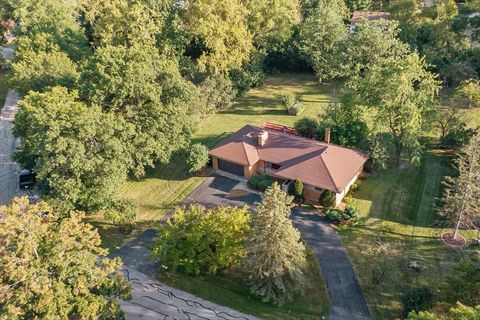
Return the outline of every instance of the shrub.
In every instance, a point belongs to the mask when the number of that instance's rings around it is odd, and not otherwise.
[[[288,111],[290,107],[291,107],[297,103],[298,101],[295,95],[291,93],[287,93],[282,95],[282,103],[283,105],[286,109]]]
[[[441,138],[441,144],[446,147],[456,148],[460,148],[466,145],[475,134],[476,130],[468,128],[467,129],[465,124],[463,124],[463,127],[460,127],[453,130],[446,134],[445,137]]]
[[[207,164],[209,160],[208,152],[208,148],[205,146],[199,143],[198,143],[191,146],[189,152],[187,159],[187,163],[189,167],[189,172],[191,173],[196,172],[200,170],[207,165]]]
[[[295,179],[289,184],[288,191],[289,195],[291,195],[293,196],[295,200],[300,200],[303,196],[303,191],[304,189],[302,181],[299,179]]]
[[[204,270],[213,275],[220,270],[230,267],[239,263],[244,254],[244,244],[249,221],[248,208],[226,207],[217,207],[208,211],[198,205],[187,207],[178,207],[172,219],[160,228],[158,233],[159,239],[153,246],[152,256],[171,268],[174,273],[179,268],[187,274],[198,274]]]
[[[356,209],[352,206],[347,206],[344,212],[347,215],[351,218],[356,218],[358,217],[358,213]]]
[[[318,126],[319,125],[317,120],[312,118],[309,118],[305,117],[295,122],[294,127],[297,132],[302,136],[308,138],[315,138],[317,132]]]
[[[341,220],[341,212],[339,210],[333,209],[331,209],[327,211],[326,215],[327,219],[333,222],[340,222]]]
[[[296,116],[300,115],[305,109],[305,108],[301,102],[297,102],[289,108],[287,108],[287,112],[289,115]]]
[[[359,190],[359,184],[355,183],[354,182],[350,188],[350,191],[354,192],[358,190]]]
[[[319,203],[325,208],[330,208],[334,206],[335,204],[335,196],[332,191],[328,190],[324,190],[320,196],[319,199]]]
[[[254,175],[249,178],[248,182],[249,186],[257,190],[264,191],[270,186],[272,185],[274,181],[272,179],[268,174],[263,174],[259,175]]]
[[[402,297],[403,309],[404,315],[406,316],[412,311],[416,311],[416,312],[425,310],[429,309],[433,307],[434,300],[434,296],[432,290],[426,287],[415,287],[417,288],[410,289],[404,293]]]
[[[260,181],[261,181],[261,177],[258,175],[252,175],[248,180],[248,182],[249,186],[253,188],[258,190],[258,186]]]
[[[134,203],[130,201],[124,200],[120,200],[113,203],[109,208],[104,211],[104,219],[116,225],[119,225],[121,232],[127,234],[132,232],[134,227],[138,212],[138,206]]]
[[[260,181],[258,185],[258,190],[263,191],[264,191],[273,184],[273,180],[271,178],[267,178]]]

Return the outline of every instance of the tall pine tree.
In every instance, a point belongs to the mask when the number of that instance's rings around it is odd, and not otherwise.
[[[446,190],[442,200],[444,205],[440,212],[440,214],[450,219],[455,225],[453,232],[453,238],[456,239],[460,226],[465,225],[471,225],[480,218],[480,130],[475,136],[471,138],[470,143],[463,148],[459,154],[455,164],[458,171],[458,176],[454,177],[449,176],[445,178],[444,184],[446,185]]]
[[[248,282],[252,293],[261,296],[263,301],[281,305],[288,301],[292,300],[295,295],[303,292],[306,284],[304,273],[306,262],[305,248],[300,239],[299,231],[294,228],[289,217],[291,210],[293,197],[289,196],[283,192],[278,184],[274,184],[266,190],[261,203],[257,204],[251,218],[252,224],[246,247],[246,257],[244,261],[244,267],[248,275]]]

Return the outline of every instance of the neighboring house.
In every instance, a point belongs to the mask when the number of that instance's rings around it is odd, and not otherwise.
[[[349,28],[350,33],[354,33],[357,26],[364,21],[369,21],[382,20],[380,19],[386,20],[390,20],[391,16],[389,12],[371,11],[354,11],[350,23],[350,30]]]
[[[291,128],[272,125],[265,125],[261,127],[247,125],[219,143],[209,151],[214,169],[224,171],[247,178],[257,173],[267,173],[285,187],[291,180],[300,179],[304,185],[304,197],[306,201],[318,203],[320,194],[327,189],[333,191],[336,195],[336,205],[339,205],[351,186],[357,179],[362,172],[367,156],[361,152],[329,143],[329,129],[326,135],[326,142],[320,142],[315,140],[299,137],[297,133]]]

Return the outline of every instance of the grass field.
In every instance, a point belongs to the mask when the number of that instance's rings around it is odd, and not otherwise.
[[[374,176],[361,181],[359,190],[353,194],[355,206],[359,209],[362,217],[358,225],[351,227],[341,227],[339,231],[341,238],[349,253],[366,295],[367,299],[376,319],[401,319],[401,296],[408,288],[424,285],[438,290],[453,266],[461,257],[460,253],[446,246],[439,240],[439,235],[446,229],[433,227],[435,220],[435,201],[441,193],[441,183],[443,176],[451,172],[449,161],[450,156],[438,150],[429,150],[425,155],[421,166],[408,168],[400,170],[393,169],[381,172]],[[380,237],[384,241],[398,244],[403,256],[406,261],[411,260],[419,261],[422,267],[420,274],[409,273],[406,268],[401,269],[401,273],[377,286],[372,286],[368,269],[369,263],[361,253]]]
[[[260,125],[267,121],[285,125],[292,126],[296,120],[304,116],[316,116],[324,111],[331,99],[330,95],[337,86],[333,84],[325,84],[319,85],[314,75],[308,74],[282,74],[273,76],[267,78],[263,86],[251,90],[244,96],[236,100],[231,107],[214,115],[207,119],[201,121],[199,131],[193,138],[194,142],[200,142],[210,147],[229,134],[234,132],[246,124]],[[138,227],[135,233],[127,237],[118,234],[116,227],[107,223],[103,223],[99,217],[93,217],[92,223],[100,228],[103,239],[103,245],[111,249],[117,247],[157,221],[162,218],[167,211],[171,210],[176,203],[187,195],[204,180],[204,177],[190,175],[182,157],[177,155],[168,166],[161,166],[148,170],[146,176],[141,179],[128,181],[122,192],[123,196],[136,202],[139,206]],[[288,116],[281,103],[283,93],[295,93],[307,109],[299,116]]]
[[[203,275],[195,277],[181,274],[174,274],[170,276],[162,275],[160,280],[164,283],[186,291],[192,293],[205,299],[222,305],[226,305],[240,311],[265,319],[282,319],[287,320],[306,319],[321,319],[321,316],[326,315],[329,309],[329,299],[321,275],[321,271],[318,263],[312,252],[308,252],[308,269],[306,275],[311,285],[304,296],[299,296],[295,300],[280,307],[276,307],[262,302],[257,298],[251,295],[244,281],[246,276],[237,269],[229,270],[217,275]]]

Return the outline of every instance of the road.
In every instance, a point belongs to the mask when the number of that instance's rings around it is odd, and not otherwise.
[[[13,121],[18,110],[19,95],[9,89],[5,103],[0,113],[0,205],[8,203],[18,192],[18,172],[19,168],[17,164],[12,161],[12,157],[15,150],[19,144],[19,140],[14,138],[12,134]],[[0,52],[7,60],[13,59],[13,48],[2,48]]]

